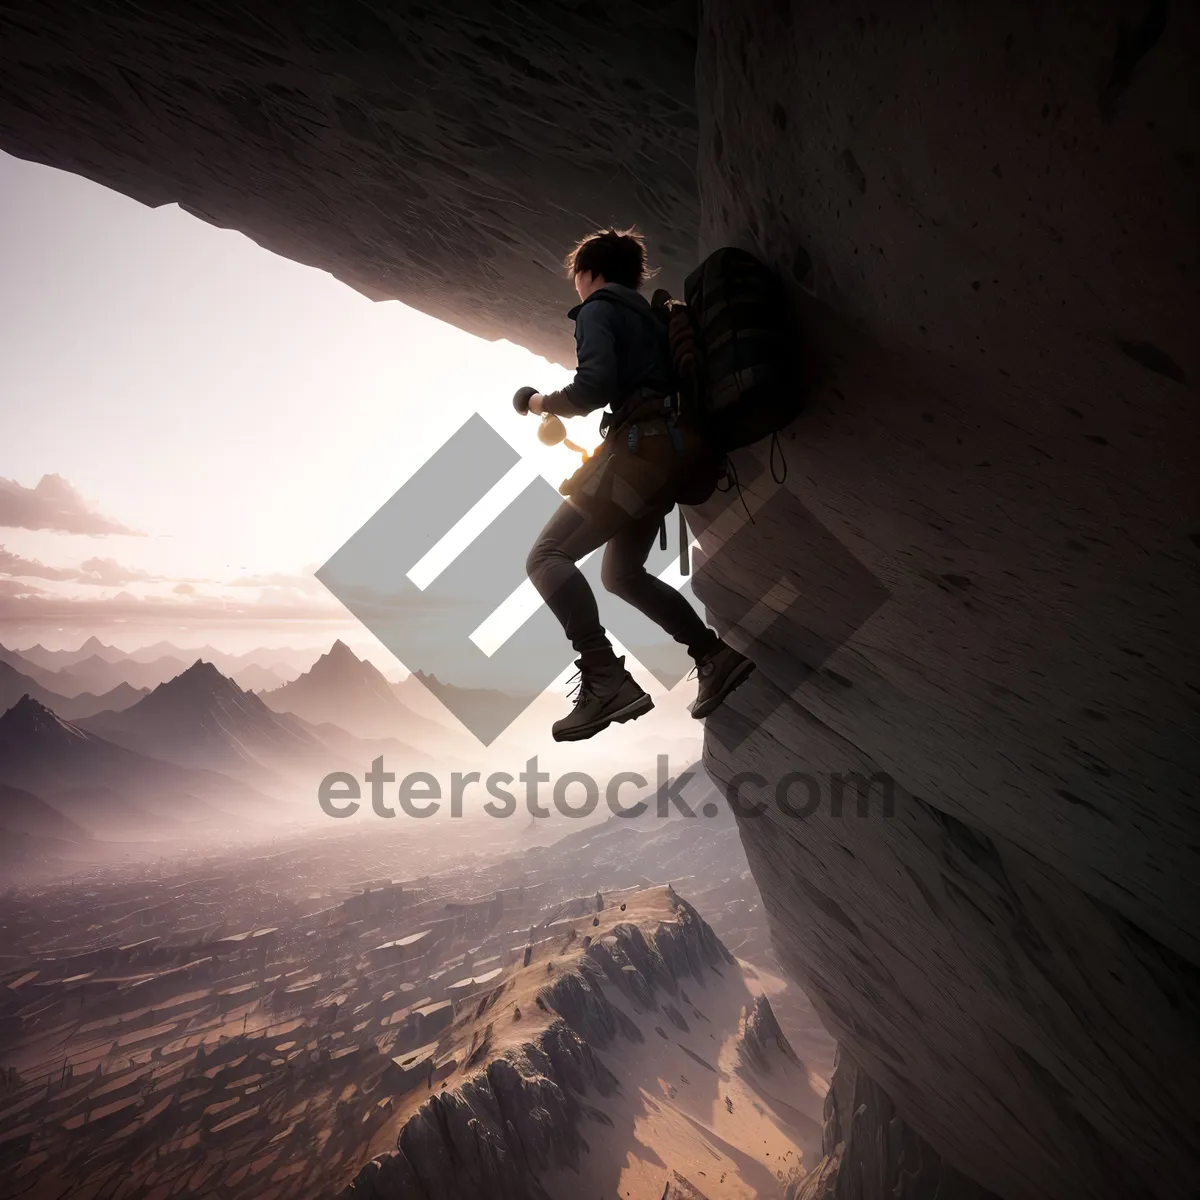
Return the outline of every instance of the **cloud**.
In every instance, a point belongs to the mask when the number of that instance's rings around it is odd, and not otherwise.
[[[91,557],[77,566],[53,567],[36,559],[25,558],[0,544],[0,575],[109,587],[123,587],[132,583],[173,583],[172,591],[179,596],[196,595],[196,585],[210,585],[215,587],[254,588],[260,592],[260,600],[272,597],[286,598],[290,595],[327,598],[329,594],[312,573],[291,574],[279,573],[241,576],[227,581],[190,577],[181,578],[156,575],[139,568],[127,566],[110,557]]]
[[[178,584],[173,595],[138,596],[124,590],[109,596],[70,596],[48,592],[23,582],[0,578],[0,624],[59,624],[86,625],[97,630],[116,624],[219,626],[257,626],[276,623],[297,623],[346,626],[356,624],[353,616],[331,596],[309,597],[270,588],[255,598],[237,599],[200,593],[193,588],[189,595],[180,591],[189,584]],[[419,595],[408,597],[399,610],[394,608],[389,615],[416,620],[441,611],[445,604]]]
[[[79,582],[110,586],[122,586],[131,582],[149,582],[160,581],[161,577],[152,575],[142,570],[123,566],[112,558],[101,558],[95,557],[85,561],[80,568],[81,573],[77,577]]]
[[[269,574],[241,576],[230,580],[228,586],[239,587],[278,588],[313,594],[325,594],[326,590],[313,574],[295,574],[273,573]]]
[[[91,585],[117,587],[133,582],[161,582],[162,578],[139,569],[124,566],[111,557],[105,558],[94,557],[85,561],[79,567],[52,567],[34,559],[28,559],[12,552],[0,544],[0,575],[17,576],[80,583]]]
[[[0,613],[4,612],[7,606],[5,601],[14,600],[22,600],[30,597],[47,595],[43,590],[24,581],[9,579],[0,579]]]
[[[27,488],[13,480],[0,478],[0,526],[100,536],[113,534],[142,536],[92,509],[66,479],[58,474],[44,475],[35,488]]]
[[[8,550],[0,544],[0,574],[14,576],[71,581],[77,579],[79,574],[79,568],[57,568],[48,566],[37,560],[26,559]]]
[[[107,597],[83,597],[54,594],[0,579],[0,623],[23,622],[92,622],[98,625],[119,622],[159,621],[211,624],[297,620],[348,620],[348,614],[336,604],[232,602],[218,596],[194,594],[142,597],[123,591]]]

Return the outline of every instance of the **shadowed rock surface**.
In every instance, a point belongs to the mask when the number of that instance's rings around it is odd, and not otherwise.
[[[708,1200],[690,1181],[676,1173],[673,1179],[668,1182],[660,1200]]]
[[[751,648],[762,669],[707,725],[706,765],[721,780],[749,770],[775,781],[799,767],[821,782],[821,801],[805,820],[774,809],[740,827],[780,951],[855,1062],[891,1096],[901,1117],[960,1169],[1004,1198],[1189,1196],[1195,1177],[1198,904],[1195,702],[1196,518],[1196,96],[1190,65],[1200,41],[1195,10],[1172,5],[1165,31],[1111,88],[1105,85],[1148,6],[985,4],[954,12],[932,3],[822,7],[714,0],[705,7],[698,78],[704,244],[746,243],[791,278],[816,361],[810,406],[785,440],[791,495],[759,480],[750,492],[766,513],[731,539],[697,588],[716,613],[735,619],[783,578],[801,597]],[[833,776],[886,772],[897,782],[890,819],[875,787],[869,817],[857,817],[853,785],[835,816]],[[772,789],[749,785],[746,802],[774,801]]]
[[[459,1089],[433,1096],[403,1129],[394,1155],[372,1161],[355,1182],[348,1195],[393,1200],[399,1197],[445,1200],[476,1193],[512,1200],[544,1196],[535,1176],[546,1169],[577,1167],[584,1145],[577,1127],[581,1113],[579,1094],[604,1094],[612,1090],[611,1078],[595,1061],[588,1046],[570,1029],[557,1025],[548,1030],[542,1044],[495,1061]],[[557,1069],[564,1061],[577,1068],[574,1089],[563,1080]]]
[[[726,551],[695,583],[717,618],[737,622],[783,578],[802,606],[754,638],[758,673],[708,727],[707,765],[715,777],[887,772],[896,782],[892,817],[831,813],[831,791],[803,822],[776,810],[740,824],[780,951],[852,1056],[882,1122],[892,1110],[944,1160],[1006,1200],[1190,1196],[1196,1176],[1196,966],[1200,944],[1195,782],[1196,440],[1196,7],[1155,3],[833,6],[706,0],[698,34],[699,183],[704,247],[734,241],[756,250],[789,279],[813,367],[810,406],[784,441],[791,473],[785,490],[750,481],[751,527],[713,509],[696,516]],[[73,6],[24,0],[0,16],[0,146],[89,175],[154,204],[173,200],[377,295],[394,295],[485,336],[508,335],[543,353],[569,355],[554,272],[564,246],[593,220],[637,218],[668,268],[693,260],[691,29],[686,6],[474,11],[309,6],[255,20],[229,5]],[[908,1161],[912,1143],[899,1139],[882,1177]]]
[[[800,1061],[782,1031],[770,1003],[765,996],[758,996],[743,1018],[738,1049],[740,1061],[744,1069],[770,1073],[772,1063],[781,1057],[799,1066]]]
[[[788,1200],[865,1200],[883,1195],[893,1200],[994,1200],[994,1196],[941,1160],[935,1151],[899,1119],[891,1099],[841,1052],[825,1103],[824,1158],[789,1193]]]
[[[0,16],[0,149],[82,174],[154,206],[174,202],[219,226],[237,228],[274,252],[326,270],[373,298],[399,300],[484,337],[514,339],[549,357],[570,361],[573,351],[561,265],[566,248],[596,223],[637,224],[652,240],[668,286],[690,268],[698,219],[695,195],[694,8],[685,1],[498,6],[463,0],[428,6],[404,0],[307,0],[246,5],[228,0],[168,0],[149,9],[126,0],[105,0],[82,8],[68,0],[15,0]]]

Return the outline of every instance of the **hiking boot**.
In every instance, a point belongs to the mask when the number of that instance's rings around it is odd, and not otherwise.
[[[552,735],[555,741],[572,741],[590,738],[614,722],[621,723],[643,715],[654,707],[652,699],[624,668],[624,659],[614,657],[611,663],[601,668],[587,666],[582,658],[576,662],[580,674],[573,712],[552,725]]]
[[[699,682],[697,698],[690,707],[691,715],[696,719],[704,719],[714,711],[738,685],[744,682],[755,669],[754,663],[723,641],[718,641],[716,647],[698,660],[696,668]]]

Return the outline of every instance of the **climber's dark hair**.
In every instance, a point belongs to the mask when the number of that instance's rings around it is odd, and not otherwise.
[[[588,272],[595,276],[601,276],[607,281],[638,289],[648,275],[644,239],[635,229],[618,230],[610,227],[590,234],[577,243],[564,260],[568,275],[572,279],[581,272]]]

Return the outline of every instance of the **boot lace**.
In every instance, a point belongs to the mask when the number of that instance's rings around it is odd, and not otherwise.
[[[577,707],[583,702],[586,697],[594,692],[594,685],[581,668],[568,681],[569,692],[568,699]]]
[[[697,678],[703,679],[711,675],[715,667],[715,658],[716,656],[715,651],[707,655],[699,661],[694,663],[688,674],[687,679]]]

